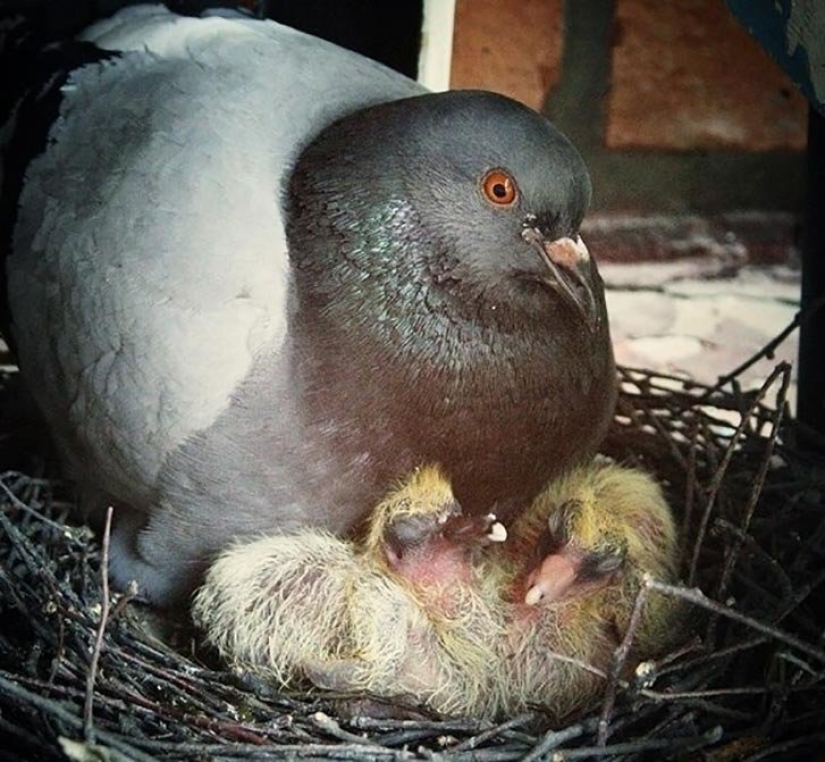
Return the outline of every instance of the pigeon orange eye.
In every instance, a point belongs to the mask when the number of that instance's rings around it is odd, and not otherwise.
[[[481,186],[486,199],[495,205],[500,206],[509,206],[513,204],[516,199],[517,193],[516,185],[514,179],[506,172],[500,169],[495,169],[486,173],[483,177],[481,182]]]

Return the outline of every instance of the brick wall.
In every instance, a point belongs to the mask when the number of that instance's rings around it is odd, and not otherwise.
[[[794,211],[802,199],[802,155],[806,134],[806,103],[783,73],[730,14],[721,0],[509,0],[457,0],[452,77],[453,88],[478,87],[504,92],[548,114],[575,140],[589,161],[597,189],[596,208],[679,212],[769,208]]]

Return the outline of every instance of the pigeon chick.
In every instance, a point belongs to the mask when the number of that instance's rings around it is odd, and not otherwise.
[[[448,483],[436,468],[423,468],[390,495],[375,510],[362,540],[356,544],[315,530],[262,539],[227,550],[212,566],[194,601],[194,618],[212,643],[227,660],[274,679],[281,686],[306,678],[320,688],[409,699],[446,714],[492,714],[493,683],[500,673],[494,645],[505,636],[498,589],[479,573],[477,551],[488,543],[502,541],[507,534],[493,518],[480,520],[462,516]]]
[[[359,543],[311,532],[265,539],[237,547],[217,559],[196,597],[195,618],[211,643],[230,661],[269,676],[282,686],[306,678],[319,687],[418,701],[441,713],[494,717],[511,714],[530,704],[542,704],[559,717],[595,698],[604,680],[582,665],[605,671],[627,623],[641,572],[670,576],[676,547],[669,512],[656,485],[643,473],[602,466],[581,469],[547,489],[517,525],[514,543],[510,548],[503,527],[492,517],[464,517],[448,483],[436,468],[421,469],[377,507]],[[672,636],[671,608],[662,604],[647,610],[636,642],[638,659],[664,648]],[[576,581],[548,592],[554,580],[549,570],[556,555],[574,558],[582,573]],[[535,588],[544,588],[543,598],[533,602]],[[554,532],[555,545],[541,535]],[[657,545],[641,551],[643,542]]]
[[[419,85],[363,57],[274,23],[249,19],[179,17],[159,6],[132,6],[85,32],[83,53],[58,61],[61,48],[51,48],[42,80],[21,101],[4,133],[9,135],[2,181],[7,260],[9,331],[23,375],[51,428],[66,474],[77,482],[85,509],[94,517],[115,505],[110,570],[117,586],[136,579],[142,596],[162,606],[187,601],[212,559],[239,539],[315,532],[344,536],[360,525],[389,489],[423,463],[439,463],[466,516],[512,519],[527,507],[548,481],[593,456],[614,411],[616,383],[602,281],[578,230],[591,196],[586,168],[575,148],[544,117],[504,97],[484,92],[425,93]]]
[[[559,718],[593,700],[604,685],[604,674],[610,670],[614,653],[625,634],[644,574],[669,582],[675,580],[678,557],[677,536],[672,514],[659,485],[646,473],[612,464],[598,463],[575,469],[549,486],[511,529],[511,544],[507,550],[513,605],[509,615],[507,691],[519,691],[508,699],[512,711],[534,703],[548,707]],[[640,660],[665,651],[678,638],[681,608],[673,599],[652,593],[647,599],[626,666],[631,670]]]

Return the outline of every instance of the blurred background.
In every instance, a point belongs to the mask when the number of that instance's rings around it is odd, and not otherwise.
[[[757,42],[736,21],[722,0],[617,0],[608,3],[603,0],[526,0],[504,4],[493,0],[457,0],[451,82],[453,87],[480,87],[504,92],[550,115],[586,152],[596,183],[595,208],[674,212],[716,212],[750,209],[800,210],[803,193],[802,172],[807,123],[807,102]]]

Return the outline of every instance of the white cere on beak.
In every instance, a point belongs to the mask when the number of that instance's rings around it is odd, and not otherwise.
[[[575,240],[566,236],[549,242],[542,242],[542,247],[551,261],[555,264],[571,271],[578,271],[581,266],[589,261],[590,257],[589,251],[579,235]]]
[[[543,591],[537,586],[533,586],[527,592],[524,600],[525,604],[529,606],[533,606],[537,604],[543,597]]]
[[[487,539],[493,542],[505,542],[508,536],[506,528],[502,523],[495,520],[496,518],[494,514],[490,514],[487,518],[493,522],[490,527],[487,536],[486,534]]]
[[[574,248],[579,257],[580,261],[584,262],[588,262],[590,260],[590,256],[589,251],[581,236],[577,236],[577,237],[574,243]]]

